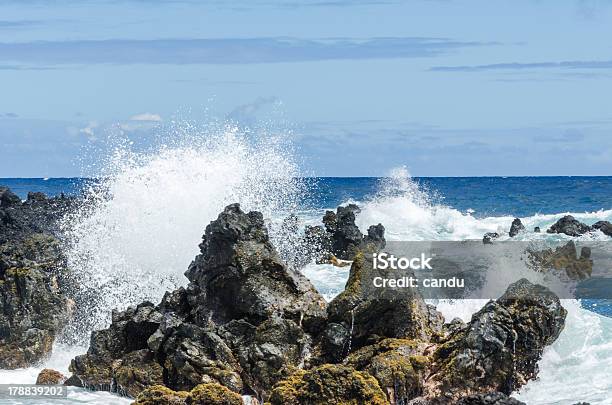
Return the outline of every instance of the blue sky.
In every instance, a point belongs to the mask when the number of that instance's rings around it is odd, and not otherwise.
[[[50,177],[80,175],[90,143],[103,143],[107,129],[120,127],[128,136],[145,137],[178,117],[230,119],[251,126],[265,125],[289,131],[306,174],[340,176],[384,175],[390,168],[405,164],[415,176],[525,175],[612,175],[612,2],[602,0],[458,1],[448,0],[396,1],[392,0],[236,1],[68,1],[4,0],[0,4],[0,177]]]

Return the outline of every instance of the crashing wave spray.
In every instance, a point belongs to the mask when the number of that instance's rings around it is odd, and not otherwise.
[[[276,221],[288,212],[295,212],[304,184],[298,178],[298,171],[289,151],[279,140],[272,137],[252,141],[236,127],[225,127],[217,133],[192,134],[189,141],[175,147],[163,146],[153,152],[136,153],[124,145],[116,149],[107,162],[104,180],[87,190],[82,207],[63,221],[67,237],[67,260],[72,273],[78,309],[75,321],[67,331],[68,338],[76,340],[87,339],[89,331],[107,326],[112,308],[122,309],[146,300],[158,302],[165,292],[187,283],[183,274],[196,254],[206,225],[229,203],[239,202],[245,210],[260,210],[268,221]]]

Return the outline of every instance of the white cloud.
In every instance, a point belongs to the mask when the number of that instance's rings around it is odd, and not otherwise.
[[[99,125],[98,122],[94,121],[90,121],[86,127],[80,129],[79,132],[80,133],[84,134],[86,136],[91,140],[95,140],[96,139],[94,131]]]
[[[157,122],[161,122],[162,120],[161,116],[160,115],[147,112],[143,113],[137,114],[129,118],[130,121],[144,121]]]

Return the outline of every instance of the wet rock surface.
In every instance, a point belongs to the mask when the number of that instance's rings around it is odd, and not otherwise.
[[[430,397],[452,396],[456,399],[466,396],[486,392],[499,392],[508,395],[537,376],[538,370],[537,364],[545,347],[555,341],[563,329],[567,312],[561,305],[557,296],[545,288],[522,279],[509,286],[505,294],[496,301],[491,301],[475,314],[469,324],[453,333],[437,348],[432,357],[433,364],[426,391]]]
[[[525,230],[525,226],[524,226],[519,218],[515,218],[512,223],[511,226],[509,233],[509,237],[513,237],[517,235],[521,232]]]
[[[0,368],[11,369],[31,366],[43,360],[50,352],[56,336],[66,322],[69,314],[69,302],[62,287],[67,272],[58,237],[59,227],[58,221],[74,201],[66,198],[49,198],[39,193],[30,193],[24,203],[6,187],[0,187]]]
[[[571,215],[566,215],[560,219],[547,230],[547,233],[560,233],[575,237],[580,236],[590,231],[591,227],[577,220]]]
[[[601,231],[603,233],[608,236],[612,236],[612,224],[608,221],[599,221],[597,222],[591,226],[592,229]]]
[[[355,223],[356,215],[360,212],[360,208],[354,204],[350,204],[346,206],[341,206],[337,208],[336,212],[331,211],[327,211],[322,220],[324,226],[312,226],[306,227],[305,234],[305,241],[311,243],[319,247],[318,262],[323,262],[330,261],[330,257],[337,258],[343,260],[352,260],[357,252],[362,251],[378,251],[384,248],[386,244],[385,235],[385,229],[382,224],[372,225],[368,228],[365,237]]]

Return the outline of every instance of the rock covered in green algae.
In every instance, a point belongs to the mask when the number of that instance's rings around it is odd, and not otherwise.
[[[366,372],[361,372],[347,366],[326,364],[307,371],[299,370],[286,379],[281,381],[274,387],[269,400],[272,405],[359,405],[363,404],[380,405],[388,404],[387,400],[376,379]]]
[[[388,401],[394,403],[404,403],[408,400],[421,395],[423,388],[423,381],[430,362],[430,357],[422,355],[427,351],[428,344],[417,340],[401,339],[393,339],[389,338],[370,346],[364,347],[350,354],[346,360],[347,364],[358,370],[364,371],[375,377],[380,386],[385,393]]]
[[[242,397],[221,385],[213,383],[207,383],[196,386],[191,392],[181,391],[174,391],[162,385],[156,385],[148,388],[140,393],[132,405],[243,405]]]

